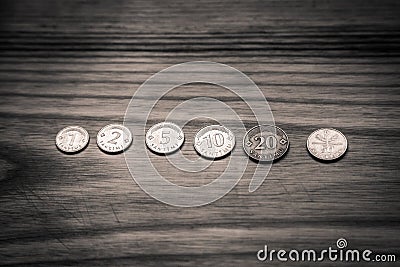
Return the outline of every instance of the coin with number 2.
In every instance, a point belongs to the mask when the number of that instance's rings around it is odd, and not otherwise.
[[[123,151],[127,149],[130,145],[132,141],[132,135],[128,128],[122,125],[116,124],[111,124],[104,127],[98,132],[97,137],[97,144],[100,149],[107,153],[118,153]]]

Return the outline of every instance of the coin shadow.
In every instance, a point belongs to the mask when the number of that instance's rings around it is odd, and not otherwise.
[[[219,161],[224,159],[230,156],[231,154],[232,156],[232,152],[235,150],[236,146],[229,152],[229,153],[221,157],[216,158],[208,157],[202,155],[195,149],[194,149],[196,153],[196,154],[205,159],[212,161]]]
[[[249,157],[250,160],[255,163],[263,165],[268,165],[272,163],[273,164],[277,163],[284,159],[289,154],[290,150],[290,146],[289,146],[286,151],[282,156],[277,159],[275,159],[271,161],[260,161],[256,159]],[[245,151],[244,153],[246,155],[247,155]]]
[[[323,160],[318,158],[313,155],[308,151],[307,146],[306,148],[307,152],[315,161],[325,164],[332,164],[337,162],[345,157],[347,153],[349,148],[347,148],[346,152],[344,154],[337,158],[332,160]]]
[[[70,152],[64,151],[59,148],[58,148],[57,144],[56,146],[57,150],[63,154],[68,155],[75,155],[80,153],[86,150],[90,143],[90,140],[84,147],[79,150],[74,152]]]
[[[178,152],[180,149],[177,150],[172,152],[166,153],[160,153],[153,151],[149,149],[150,152],[155,155],[160,156],[166,156],[171,155]]]
[[[102,150],[99,146],[97,146],[102,153],[108,155],[116,155],[121,154],[125,152],[130,148],[132,144],[128,144],[130,145],[123,150],[115,152],[110,152]]]
[[[100,149],[100,150],[103,154],[110,155],[117,155],[122,153],[126,151],[128,149],[122,150],[124,151],[112,152],[107,152]]]
[[[163,153],[156,152],[151,149],[147,146],[146,141],[145,144],[146,146],[151,153],[156,155],[159,156],[166,156],[171,155],[178,152],[184,145],[186,141],[185,138],[184,140],[180,147],[176,150],[171,152]]]

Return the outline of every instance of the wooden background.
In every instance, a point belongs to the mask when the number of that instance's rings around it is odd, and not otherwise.
[[[399,104],[400,100],[400,7],[398,1],[182,1],[33,1],[12,0],[1,1],[0,21],[0,264],[7,266],[29,265],[48,266],[254,266],[259,265],[306,266],[310,264],[259,263],[255,253],[266,244],[272,249],[321,249],[333,246],[338,238],[345,237],[351,247],[400,256]],[[250,165],[237,187],[223,198],[209,205],[195,208],[177,208],[160,203],[144,193],[130,176],[123,155],[105,155],[96,147],[95,136],[101,127],[112,122],[122,122],[125,110],[134,92],[149,76],[171,65],[193,60],[207,60],[228,64],[248,74],[263,91],[274,113],[276,123],[288,133],[292,145],[288,155],[273,166],[268,178],[256,192],[248,193],[248,187],[254,166]],[[311,131],[324,126],[337,127],[347,136],[350,147],[345,157],[334,164],[324,164],[311,159],[305,148],[305,141]],[[156,108],[149,125],[163,119],[164,114],[184,100],[209,94],[235,107],[246,117],[246,109],[225,90],[193,85],[172,91]],[[70,156],[60,153],[53,144],[56,133],[66,125],[81,125],[87,129],[93,139],[83,153]],[[224,167],[227,157],[201,174],[169,177],[177,183],[193,184],[213,178]],[[183,150],[187,156],[193,155],[191,138],[197,129],[210,122],[195,119],[184,128],[188,138]],[[160,170],[170,168],[162,157],[154,157]],[[325,262],[318,265],[337,266],[342,264]]]

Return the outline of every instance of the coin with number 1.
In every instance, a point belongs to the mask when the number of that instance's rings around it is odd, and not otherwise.
[[[58,149],[66,153],[76,153],[82,150],[88,145],[89,141],[89,135],[87,131],[83,128],[79,126],[69,126],[59,131],[56,137],[56,145]]]

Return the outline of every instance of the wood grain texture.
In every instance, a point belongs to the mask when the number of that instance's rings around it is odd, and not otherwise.
[[[266,244],[275,249],[321,249],[334,245],[339,237],[346,237],[351,248],[371,249],[379,253],[396,254],[400,260],[400,187],[399,172],[400,36],[399,1],[205,1],[14,1],[1,1],[0,21],[0,265],[9,266],[257,266],[256,252]],[[277,124],[288,133],[291,143],[289,154],[273,166],[262,186],[254,194],[247,191],[254,165],[250,164],[238,185],[223,198],[207,206],[195,208],[177,208],[160,203],[144,193],[130,176],[123,155],[105,155],[95,145],[95,135],[107,123],[122,122],[127,105],[137,88],[151,75],[171,65],[193,60],[207,60],[228,64],[244,72],[260,87],[271,107]],[[163,119],[171,108],[194,96],[212,96],[232,106],[250,127],[254,122],[247,106],[228,91],[210,86],[190,85],[175,89],[162,99],[151,115],[148,126]],[[324,164],[311,159],[305,148],[306,137],[315,129],[324,126],[337,127],[347,136],[350,148],[345,158],[333,164]],[[77,155],[64,155],[55,148],[54,139],[58,130],[67,125],[81,125],[87,129],[92,139],[87,149]],[[183,175],[174,172],[162,157],[151,156],[157,166],[163,172],[172,171],[171,179],[178,184],[197,185],[207,182],[221,172],[229,158],[216,162],[204,173]],[[210,121],[192,120],[184,129],[188,140],[182,149],[188,157],[195,156],[190,139],[198,129]],[[353,266],[353,263],[323,262],[323,266]],[[291,264],[275,262],[263,264],[286,266]],[[309,263],[296,263],[295,266],[309,266]]]

